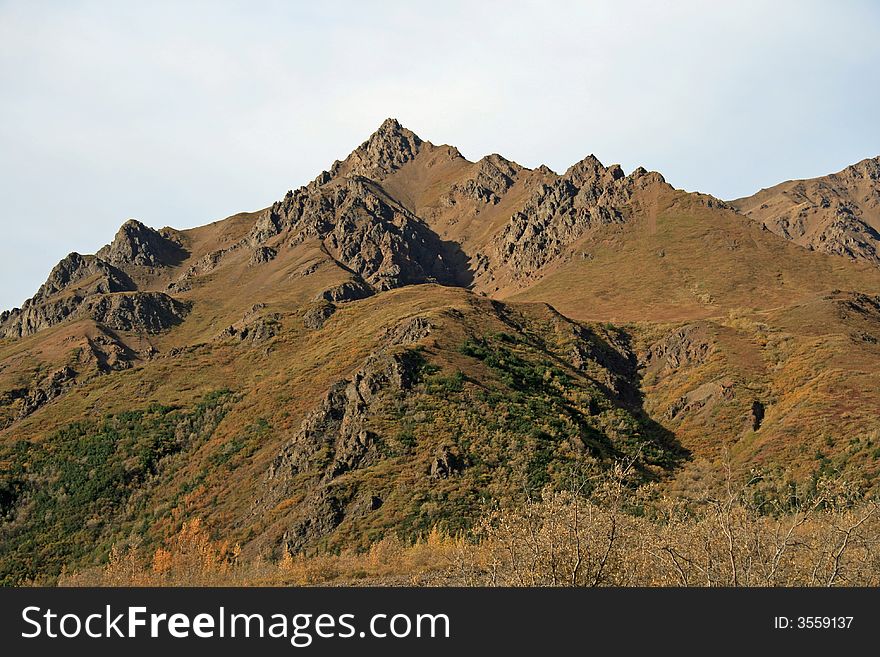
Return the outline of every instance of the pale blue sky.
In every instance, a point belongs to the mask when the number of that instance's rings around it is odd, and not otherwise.
[[[555,2],[13,2],[0,0],[0,309],[19,305],[45,278],[52,266],[69,251],[94,252],[131,216],[153,226],[189,227],[267,205],[311,178],[363,141],[386,116],[394,116],[427,140],[454,144],[471,160],[496,151],[529,167],[545,163],[559,172],[592,151],[604,162],[660,170],[673,185],[732,199],[786,179],[822,175],[880,152],[880,2],[787,2]]]

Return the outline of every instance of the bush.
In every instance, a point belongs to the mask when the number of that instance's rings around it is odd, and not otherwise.
[[[9,585],[37,577],[52,578],[60,573],[61,565],[99,559],[115,533],[122,530],[124,511],[131,497],[147,479],[156,476],[161,464],[167,457],[191,447],[194,442],[207,438],[222,419],[232,398],[229,392],[211,393],[190,412],[156,404],[144,410],[129,411],[105,417],[101,422],[77,422],[60,429],[43,441],[34,443],[19,441],[0,454],[0,461],[8,463],[0,483],[0,503],[8,521],[3,524],[0,545],[0,583]]]

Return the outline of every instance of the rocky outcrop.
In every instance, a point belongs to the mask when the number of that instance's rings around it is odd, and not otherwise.
[[[854,316],[859,317],[880,325],[880,296],[854,292],[833,291],[833,292],[823,297],[823,300],[830,301],[836,305],[841,316],[845,318]]]
[[[341,380],[333,384],[317,408],[304,420],[298,433],[281,451],[274,460],[267,474],[267,480],[283,482],[296,474],[321,447],[329,447],[333,456],[324,471],[325,478],[331,478],[362,463],[367,456],[372,444],[368,427],[371,409],[387,391],[409,390],[415,380],[415,362],[408,353],[396,354],[378,353],[370,356],[351,378]]]
[[[187,252],[178,242],[171,239],[170,232],[164,234],[151,228],[136,220],[128,220],[120,227],[112,242],[98,251],[96,255],[100,258],[118,266],[125,266],[130,265],[148,267],[172,266],[178,264],[187,256]]]
[[[422,316],[415,316],[404,321],[388,329],[381,338],[380,343],[383,347],[404,346],[412,345],[422,341],[429,336],[436,326],[427,318]]]
[[[100,372],[105,373],[129,369],[137,358],[137,354],[109,331],[105,331],[95,336],[87,338],[88,349],[81,353],[79,361],[86,366],[92,366]]]
[[[282,211],[284,208],[283,204],[292,202],[295,196],[300,196],[306,188],[301,188],[294,191],[289,189],[283,201],[277,202],[270,208],[260,214],[253,226],[247,239],[248,243],[256,247],[281,233],[285,227],[282,221]]]
[[[853,260],[863,260],[880,267],[880,233],[857,216],[852,208],[848,206],[839,206],[836,211],[834,217],[815,234],[809,237],[806,243],[809,248],[831,254],[843,256]]]
[[[369,356],[354,374],[333,384],[315,409],[305,418],[295,436],[285,443],[270,465],[265,478],[264,494],[254,505],[254,514],[271,507],[294,492],[295,480],[301,473],[320,478],[310,497],[302,502],[304,509],[301,522],[285,534],[284,542],[291,552],[336,528],[345,516],[345,510],[341,504],[333,505],[332,481],[346,472],[373,464],[380,457],[378,437],[370,422],[376,408],[388,395],[410,389],[416,380],[417,360],[408,353],[389,353],[381,351]],[[314,515],[315,509],[334,512]]]
[[[77,312],[82,303],[82,297],[75,294],[50,299],[41,303],[34,303],[26,302],[21,309],[15,309],[9,312],[0,325],[0,337],[15,338],[27,336],[60,323]]]
[[[69,366],[64,366],[45,377],[30,389],[23,399],[17,419],[23,419],[60,395],[73,384],[77,373]]]
[[[714,343],[705,324],[689,324],[675,330],[649,346],[639,357],[640,366],[644,371],[646,376],[657,376],[677,370],[683,367],[691,367],[699,365],[706,361],[715,348]]]
[[[255,248],[249,261],[250,267],[269,262],[277,256],[277,251],[271,247],[263,246]]]
[[[350,182],[348,196],[339,207],[336,220],[331,231],[324,236],[323,242],[332,256],[357,273],[376,290],[386,290],[409,284],[429,282],[452,283],[456,275],[442,258],[440,239],[422,221],[400,206],[386,198],[382,198],[368,182],[358,179]]]
[[[429,477],[433,479],[446,479],[455,475],[459,474],[464,467],[464,462],[457,449],[446,446],[442,446],[437,451],[431,460],[428,470]]]
[[[99,296],[87,299],[82,312],[101,324],[116,330],[136,332],[159,333],[181,323],[189,312],[189,305],[160,292],[134,292]]]
[[[442,197],[441,203],[449,207],[456,205],[460,199],[468,199],[478,203],[494,205],[499,203],[506,192],[513,186],[516,177],[523,168],[518,165],[496,154],[485,157],[475,164],[473,175],[464,181],[453,185],[449,193]]]
[[[317,295],[316,300],[322,300],[332,302],[341,302],[354,301],[372,296],[375,292],[372,288],[363,281],[358,278],[350,280],[322,291]]]
[[[193,281],[200,276],[210,273],[218,267],[226,256],[239,248],[243,245],[238,243],[226,248],[213,250],[203,256],[194,264],[190,266],[174,281],[168,285],[168,290],[175,292],[184,292],[192,289]]]
[[[593,228],[604,225],[623,222],[629,214],[629,206],[636,191],[665,183],[661,175],[639,168],[627,177],[617,164],[606,168],[592,155],[572,166],[563,176],[556,177],[536,189],[520,211],[514,214],[495,241],[493,247],[496,258],[508,267],[515,279],[528,279],[538,274],[542,268],[561,254],[565,248],[577,241]]]
[[[680,419],[702,410],[709,410],[722,400],[730,400],[734,398],[735,394],[734,384],[732,380],[725,378],[703,384],[682,396],[667,409],[666,417],[670,420]]]
[[[281,321],[281,313],[265,313],[261,312],[267,307],[264,303],[253,304],[249,311],[237,322],[223,330],[218,338],[222,340],[232,338],[242,343],[257,344],[265,342],[279,334],[283,327]]]
[[[135,285],[123,271],[95,256],[71,253],[54,267],[47,280],[33,297],[25,302],[20,309],[5,312],[0,318],[0,337],[23,337],[57,324],[79,311],[85,299],[98,295],[135,290]]]
[[[161,292],[139,292],[127,273],[100,257],[71,253],[58,264],[34,297],[25,302],[21,308],[4,314],[0,323],[0,337],[23,337],[56,325],[69,318],[88,317],[110,328],[119,330],[156,333],[180,323],[188,313],[189,305],[176,300]],[[147,252],[140,248],[149,243],[139,239],[128,245],[135,245],[131,262],[147,262]],[[113,240],[118,248],[112,252],[102,248],[104,254],[120,259],[122,239]],[[140,235],[139,228],[133,227],[131,235]]]
[[[70,289],[79,289],[82,295],[99,294],[134,290],[134,285],[128,276],[121,270],[96,256],[71,253],[55,266],[46,281],[40,288],[32,301],[36,302]]]
[[[314,330],[320,329],[329,318],[336,312],[337,308],[334,304],[326,301],[314,303],[303,315],[302,318],[304,326],[309,329]]]
[[[258,243],[284,233],[293,245],[309,240],[320,240],[327,254],[377,290],[385,290],[409,284],[432,282],[453,284],[457,274],[443,258],[444,248],[439,237],[420,219],[387,195],[376,182],[355,175],[332,187],[308,186],[288,193],[284,200],[276,203],[264,213],[252,230],[249,239],[251,243]]]

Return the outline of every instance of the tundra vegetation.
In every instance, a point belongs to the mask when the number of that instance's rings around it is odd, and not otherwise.
[[[753,473],[739,475],[727,469],[724,477],[707,485],[702,494],[689,499],[667,497],[650,484],[628,486],[630,465],[620,463],[596,477],[573,472],[567,490],[545,489],[542,494],[513,507],[488,506],[472,529],[453,534],[436,528],[409,541],[392,532],[363,550],[344,549],[336,552],[285,554],[280,560],[242,559],[239,546],[213,537],[201,519],[181,521],[179,530],[151,553],[134,541],[113,546],[107,565],[73,573],[63,572],[57,581],[61,586],[294,585],[539,586],[748,586],[880,586],[880,505],[875,498],[861,494],[841,478],[820,477],[806,490],[770,490],[765,479]]]

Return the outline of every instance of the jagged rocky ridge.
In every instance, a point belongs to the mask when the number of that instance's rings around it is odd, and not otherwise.
[[[177,324],[186,316],[188,305],[160,292],[141,292],[126,267],[164,267],[180,261],[185,251],[179,244],[137,221],[130,220],[121,227],[112,242],[98,251],[97,255],[70,254],[57,264],[37,293],[19,308],[0,313],[0,337],[23,337],[58,324],[70,317],[89,317],[112,328],[155,333]]]
[[[575,243],[592,230],[631,218],[637,193],[654,188],[671,189],[660,174],[638,168],[628,175],[617,165],[605,167],[591,154],[558,176],[544,166],[532,173],[543,175],[487,243],[465,252],[458,242],[440,237],[429,221],[385,190],[384,181],[427,151],[441,152],[446,161],[464,160],[453,147],[436,147],[389,118],[370,138],[307,185],[293,191],[261,213],[245,239],[203,255],[194,264],[178,233],[170,229],[154,230],[135,220],[126,221],[113,239],[94,256],[72,254],[60,262],[41,289],[20,308],[0,314],[0,336],[13,338],[29,335],[90,311],[83,309],[83,300],[97,295],[141,291],[175,294],[189,292],[195,279],[216,270],[231,253],[246,247],[251,267],[264,266],[277,258],[280,250],[318,240],[327,255],[353,274],[351,281],[321,295],[331,303],[356,299],[403,285],[431,282],[469,287],[477,282],[491,293],[501,277],[522,287],[536,280]],[[820,180],[790,182],[728,206],[708,196],[704,200],[708,206],[738,208],[781,235],[807,247],[879,264],[880,234],[880,159],[875,157]],[[475,204],[474,211],[497,205],[530,170],[493,153],[473,165],[471,173],[438,196],[441,207],[453,207],[466,200]],[[131,307],[148,311],[141,322],[136,316],[122,322],[133,330],[162,330],[181,320],[187,309],[169,298],[151,294]],[[150,272],[173,270],[185,261],[190,265],[160,291],[151,286]],[[329,307],[323,306],[306,321],[317,327]]]
[[[123,271],[98,257],[71,253],[54,268],[46,281],[34,296],[23,304],[22,308],[4,312],[0,317],[0,334],[4,337],[19,337],[26,336],[59,323],[79,310],[84,299],[112,293],[134,291],[135,285]]]
[[[458,198],[466,198],[481,203],[495,205],[499,203],[504,195],[515,183],[515,179],[522,170],[521,166],[504,158],[497,154],[492,154],[481,159],[477,164],[476,174],[461,183],[457,183],[452,186],[449,192],[442,197],[441,203],[448,207],[456,205]]]
[[[369,139],[306,186],[293,190],[259,215],[244,238],[191,259],[184,238],[173,229],[154,230],[135,220],[124,222],[112,241],[93,256],[72,253],[59,263],[35,295],[20,308],[0,314],[0,337],[17,339],[72,319],[88,317],[107,329],[156,335],[184,321],[193,303],[176,297],[189,291],[197,279],[213,272],[237,252],[246,251],[248,268],[270,267],[285,251],[306,243],[319,243],[323,253],[352,275],[347,281],[322,289],[300,317],[307,330],[319,330],[341,304],[405,285],[428,283],[469,287],[478,281],[484,290],[498,289],[493,282],[503,275],[520,287],[536,280],[575,243],[593,229],[627,222],[637,210],[636,199],[646,190],[672,190],[660,174],[638,168],[628,175],[617,165],[605,166],[591,154],[558,176],[544,166],[533,172],[494,153],[481,159],[437,198],[442,207],[452,208],[466,202],[474,213],[497,205],[531,173],[529,191],[487,243],[469,254],[454,240],[440,238],[427,215],[423,217],[387,191],[384,182],[426,152],[446,162],[464,161],[456,149],[427,143],[392,119],[387,119]],[[866,160],[813,187],[802,182],[784,194],[811,202],[804,207],[832,209],[836,218],[810,237],[809,247],[871,260],[876,231],[861,218],[879,208],[878,160]],[[280,331],[279,314],[261,315],[252,312],[217,335],[247,343],[264,342]],[[104,370],[125,366],[134,356],[119,354],[126,346],[94,344],[93,358]],[[785,216],[774,224],[788,238],[798,240],[806,234],[802,226],[790,229]],[[730,207],[714,198],[693,196],[710,207]],[[853,201],[853,189],[861,190],[863,197]]]
[[[516,279],[537,278],[544,267],[592,228],[626,220],[629,214],[634,192],[666,183],[660,174],[640,168],[626,176],[619,166],[604,167],[595,156],[588,156],[560,177],[545,168],[541,170],[550,181],[534,190],[522,208],[515,211],[489,248],[466,255],[459,244],[441,239],[425,220],[388,195],[381,183],[387,176],[413,160],[426,145],[437,150],[389,118],[373,136],[345,159],[304,187],[292,191],[262,214],[249,235],[250,243],[259,249],[295,246],[306,240],[320,240],[329,254],[377,291],[409,284],[428,282],[467,286],[478,275],[494,278],[492,267],[502,267]],[[459,199],[469,199],[480,204],[497,205],[524,169],[498,155],[489,155],[478,162],[473,176],[452,186],[439,200],[443,206],[454,207]],[[462,158],[452,147],[445,154],[447,159]]]
[[[566,173],[549,184],[540,186],[522,208],[513,215],[494,244],[496,256],[520,278],[531,278],[539,274],[542,268],[561,254],[564,248],[576,241],[592,228],[602,225],[625,221],[630,214],[629,206],[635,190],[666,183],[660,174],[640,168],[627,176],[617,164],[606,168],[592,155],[571,167]]]
[[[424,142],[413,132],[405,128],[395,119],[389,118],[384,121],[373,135],[356,149],[343,161],[335,161],[329,171],[318,178],[325,181],[342,175],[355,176],[362,176],[378,180],[415,158]]]

